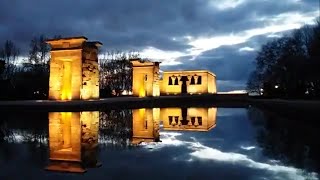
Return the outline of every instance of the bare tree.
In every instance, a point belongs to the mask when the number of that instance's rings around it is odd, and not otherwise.
[[[26,67],[30,68],[30,66],[33,70],[40,71],[48,71],[49,52],[49,47],[47,43],[46,42],[46,37],[43,35],[38,36],[40,37],[35,37],[31,40],[30,45],[29,55],[28,60],[28,64],[26,64]]]
[[[3,47],[0,47],[0,59],[4,61],[4,67],[2,75],[2,79],[10,79],[13,75],[16,68],[18,58],[19,54],[19,50],[13,42],[9,40],[8,40],[4,43]]]
[[[100,67],[100,85],[101,89],[107,89],[114,90],[118,96],[122,91],[126,90],[127,91],[131,91],[132,87],[132,69],[130,61],[130,59],[137,58],[140,56],[138,53],[132,52],[113,51],[109,51],[102,55],[100,55],[99,63]]]

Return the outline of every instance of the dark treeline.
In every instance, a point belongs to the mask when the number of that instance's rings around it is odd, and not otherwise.
[[[320,19],[318,18],[315,25],[307,25],[294,31],[289,35],[272,40],[263,45],[257,55],[255,61],[256,68],[251,74],[247,83],[247,87],[250,92],[255,92],[267,97],[297,98],[320,97],[320,49]]]
[[[50,49],[49,45],[45,42],[47,38],[45,35],[40,35],[30,40],[29,49],[27,55],[26,53],[22,54],[16,44],[12,41],[8,40],[1,44],[0,45],[0,99],[14,100],[23,99],[48,99],[49,77],[49,73]],[[130,58],[139,58],[139,54],[131,52],[111,51],[99,55],[100,75],[100,97],[108,97],[114,95],[119,95],[124,91],[130,91],[132,82],[132,70],[130,62]],[[58,38],[62,36],[55,36],[52,38]]]
[[[1,99],[43,99],[47,97],[48,91],[49,72],[49,68],[48,64],[50,57],[49,52],[49,48],[45,41],[46,39],[45,35],[41,35],[33,38],[30,42],[28,54],[22,58],[20,50],[13,41],[7,40],[0,48],[0,60],[1,64],[0,77]]]

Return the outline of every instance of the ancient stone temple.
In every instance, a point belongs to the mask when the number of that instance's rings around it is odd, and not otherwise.
[[[212,73],[206,70],[193,70],[191,71],[164,71],[163,73],[163,77],[161,82],[160,93],[163,95],[190,94],[202,94],[215,93],[217,92],[216,81],[216,76]]]
[[[133,75],[132,78],[132,90],[133,96],[145,97],[146,96],[158,96],[160,95],[159,76],[159,62],[154,62],[144,61],[137,59],[133,60],[131,60],[132,66]]]
[[[49,87],[49,100],[64,100],[87,99],[95,99],[99,98],[99,78],[98,55],[98,49],[102,44],[99,42],[88,42],[86,37],[72,37],[68,38],[51,39],[46,41],[51,45],[51,51]]]
[[[148,96],[170,95],[187,94],[208,94],[217,93],[216,80],[216,76],[212,72],[205,70],[179,71],[164,71],[161,79],[160,80],[159,66],[159,62],[155,62],[145,61],[139,59],[131,60],[133,68],[133,78],[132,82],[133,96],[143,97]]]
[[[99,117],[99,112],[49,112],[49,161],[50,159],[49,165],[45,168],[48,170],[55,171],[70,172],[81,173],[86,171],[86,168],[96,167],[100,165],[99,164],[97,159],[98,155],[97,153],[98,139]]]
[[[197,131],[208,131],[216,126],[216,124],[217,108],[161,108],[160,115],[161,113],[160,117],[162,121],[164,131],[165,130],[176,130]]]
[[[155,142],[159,141],[159,130],[160,126],[159,124],[160,112],[160,108],[146,109],[142,108],[144,109],[136,109],[132,110],[133,133],[132,140],[132,144],[138,144],[141,142]]]

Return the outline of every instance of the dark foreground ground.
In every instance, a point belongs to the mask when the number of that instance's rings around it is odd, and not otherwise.
[[[44,100],[13,101],[0,101],[0,111],[54,111],[59,112],[64,111],[68,112],[77,111],[89,111],[94,110],[101,111],[109,109],[125,109],[148,108],[175,107],[204,107],[237,108],[246,108],[250,106],[254,106],[264,110],[276,113],[280,115],[289,116],[302,120],[307,119],[312,119],[314,120],[320,118],[320,101],[306,100],[293,100],[271,99],[264,99],[251,97],[246,94],[209,94],[205,95],[184,95],[172,96],[150,97],[141,98],[137,97],[118,97],[93,100],[56,101]]]
[[[172,96],[150,97],[141,98],[137,97],[120,97],[108,98],[96,100],[85,100],[63,101],[38,100],[20,101],[0,101],[0,110],[11,111],[11,110],[28,111],[33,110],[37,111],[41,110],[48,111],[73,111],[94,110],[117,109],[126,109],[145,108],[168,107],[206,107],[204,106],[213,107],[228,107],[232,108],[241,107],[248,107],[248,96],[245,94],[230,95],[222,94],[215,94],[213,95],[190,95]]]
[[[320,101],[316,100],[294,100],[272,99],[262,99],[248,98],[248,102],[249,104],[265,111],[276,113],[281,116],[284,116],[289,118],[293,118],[299,120],[303,122],[306,120],[310,121],[311,120],[316,122],[320,117]]]

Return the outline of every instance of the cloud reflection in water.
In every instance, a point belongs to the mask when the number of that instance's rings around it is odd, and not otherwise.
[[[197,141],[195,138],[190,138],[190,141],[183,141],[176,138],[182,135],[182,133],[170,132],[160,132],[161,140],[162,142],[158,143],[154,142],[148,143],[141,143],[141,146],[150,150],[155,151],[159,150],[164,147],[173,146],[184,146],[193,152],[189,153],[190,157],[185,160],[191,162],[197,159],[206,160],[210,160],[234,164],[250,168],[270,171],[275,177],[272,178],[279,179],[293,179],[297,180],[300,179],[302,180],[306,178],[309,179],[317,179],[318,174],[314,172],[304,172],[303,170],[288,166],[278,164],[279,161],[268,161],[272,163],[257,162],[246,155],[238,153],[226,152],[221,151],[221,150],[206,146]],[[248,146],[249,147],[240,147],[243,149],[250,150],[254,150],[257,148]],[[175,161],[179,158],[174,158]]]

